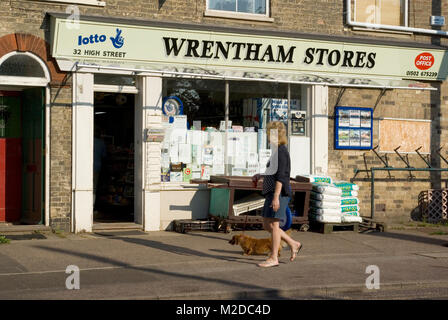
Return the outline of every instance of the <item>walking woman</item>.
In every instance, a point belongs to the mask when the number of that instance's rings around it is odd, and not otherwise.
[[[268,123],[267,128],[267,137],[272,149],[272,155],[267,167],[263,182],[263,189],[262,193],[265,197],[265,201],[263,209],[263,222],[265,230],[271,233],[272,245],[272,251],[267,260],[259,264],[260,267],[271,267],[279,265],[278,258],[278,252],[282,238],[288,244],[291,250],[291,256],[290,261],[294,261],[295,257],[302,247],[301,243],[294,240],[279,227],[279,218],[286,215],[287,207],[291,196],[290,177],[291,163],[289,153],[286,146],[287,142],[286,130],[285,125],[281,122],[276,121]],[[255,185],[259,181],[260,174],[257,174],[252,178]]]

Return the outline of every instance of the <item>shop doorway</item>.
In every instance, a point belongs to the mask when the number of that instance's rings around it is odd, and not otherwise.
[[[95,92],[94,99],[94,150],[93,155],[94,159],[93,170],[94,210],[93,219],[94,223],[134,222],[134,135],[135,129],[134,118],[135,94]]]
[[[45,213],[44,203],[45,191],[45,119],[44,88],[31,88],[29,89],[17,89],[13,91],[0,91],[0,222],[6,222],[16,224],[43,224]]]

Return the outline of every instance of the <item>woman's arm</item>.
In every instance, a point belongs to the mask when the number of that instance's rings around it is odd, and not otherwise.
[[[272,201],[272,205],[274,212],[277,212],[279,210],[280,206],[279,198],[281,193],[282,188],[282,184],[280,181],[276,181],[274,196]]]

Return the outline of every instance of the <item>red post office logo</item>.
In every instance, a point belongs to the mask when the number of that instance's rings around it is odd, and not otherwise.
[[[185,171],[185,175],[190,175],[191,173],[191,171],[188,167]]]
[[[425,52],[418,55],[415,60],[415,66],[420,70],[427,70],[431,68],[434,64],[435,60],[433,55],[431,53]]]

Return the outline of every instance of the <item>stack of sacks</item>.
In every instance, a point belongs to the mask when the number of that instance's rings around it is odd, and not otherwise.
[[[342,191],[341,198],[341,216],[342,222],[362,222],[362,218],[360,217],[359,210],[360,210],[359,203],[359,199],[357,198],[358,194],[359,187],[355,184],[343,181],[337,181],[332,184],[338,188]]]
[[[314,220],[319,222],[326,223],[341,223],[341,196],[342,192],[341,189],[337,188],[332,185],[328,183],[317,182],[313,182],[312,185],[313,185],[310,197],[311,197],[310,204],[310,212],[309,217]]]
[[[323,183],[332,184],[332,178],[328,176],[308,175],[303,175],[303,177],[308,179],[309,182],[314,183]]]

